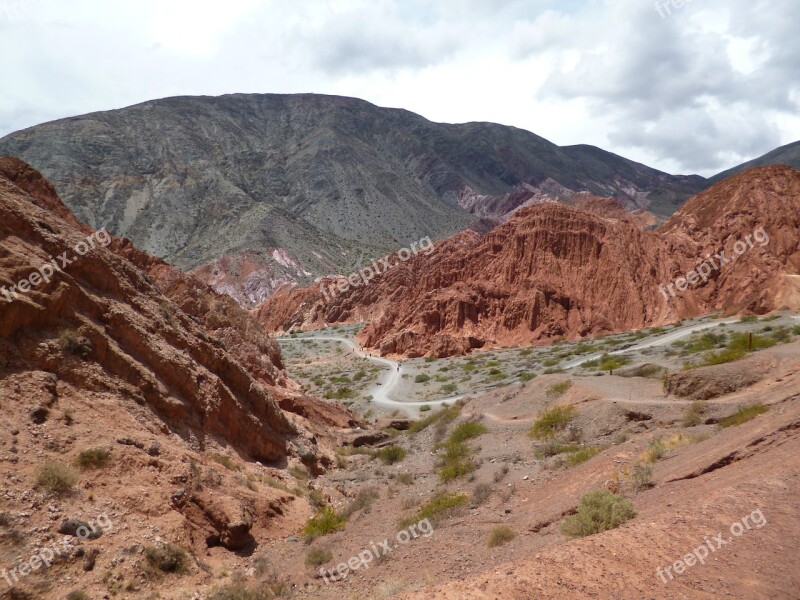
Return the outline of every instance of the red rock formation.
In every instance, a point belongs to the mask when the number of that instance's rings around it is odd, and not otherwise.
[[[800,220],[800,172],[788,167],[769,167],[740,174],[695,197],[658,231],[641,231],[647,215],[629,217],[612,199],[586,198],[582,209],[551,203],[525,207],[483,238],[470,231],[443,242],[431,256],[420,255],[364,286],[351,289],[327,302],[316,289],[283,291],[267,301],[255,313],[269,330],[306,329],[325,323],[371,321],[359,336],[364,344],[386,354],[443,356],[465,352],[477,347],[535,343],[559,337],[576,338],[673,322],[684,317],[705,314],[717,310],[763,312],[784,306],[800,306]],[[749,249],[733,264],[712,272],[707,281],[672,296],[663,290],[696,267],[709,254],[731,246],[763,226],[771,242]]]
[[[360,422],[349,410],[301,395],[283,371],[279,348],[251,316],[228,297],[216,293],[203,283],[134,248],[128,240],[111,238],[94,236],[95,247],[81,257],[73,249],[94,231],[77,221],[61,202],[52,186],[30,167],[16,159],[0,158],[0,249],[0,285],[10,292],[0,297],[0,370],[6,383],[12,375],[40,369],[85,391],[116,391],[122,401],[147,405],[176,433],[201,450],[213,437],[258,460],[275,461],[295,451],[289,445],[308,447],[309,443],[297,437],[298,427],[287,418],[278,403],[286,404],[303,416],[325,415],[324,422]],[[65,251],[73,261],[15,298],[10,289]]]

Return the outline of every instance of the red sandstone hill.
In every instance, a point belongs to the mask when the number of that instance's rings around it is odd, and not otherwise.
[[[278,293],[255,312],[269,331],[313,327],[325,323],[371,320],[360,336],[365,346],[376,348],[384,354],[445,356],[478,347],[531,343],[562,337],[575,338],[674,322],[681,318],[719,310],[764,312],[785,306],[798,306],[797,259],[800,172],[788,167],[769,167],[741,173],[694,198],[658,231],[643,231],[633,218],[613,218],[613,208],[595,200],[584,209],[549,203],[522,208],[514,217],[481,239],[475,233],[457,236],[440,245],[431,256],[421,255],[364,286],[351,289],[328,302],[315,290],[294,290]],[[725,249],[729,256],[734,243],[763,226],[771,240],[766,244],[756,243],[733,262],[708,274],[707,279],[671,295],[669,285],[692,270],[710,254]]]
[[[233,550],[249,548],[297,530],[311,512],[306,502],[288,490],[292,481],[284,467],[304,465],[312,473],[320,473],[334,464],[333,441],[337,428],[364,424],[346,408],[304,396],[284,373],[279,348],[252,316],[228,297],[135,248],[129,242],[101,234],[78,222],[60,201],[52,186],[24,162],[0,157],[0,404],[3,410],[0,432],[0,474],[4,481],[4,506],[30,516],[30,526],[47,533],[55,516],[39,509],[47,502],[76,516],[114,505],[118,527],[133,528],[144,517],[158,519],[164,537],[200,553],[218,545]],[[104,449],[110,456],[109,468],[95,474],[82,472],[77,490],[55,503],[35,487],[35,471],[46,459],[71,463],[88,448]],[[5,547],[0,549],[3,565],[16,560]],[[60,269],[44,268],[55,256]],[[120,553],[124,537],[111,542]],[[46,543],[37,533],[30,543]],[[259,485],[260,481],[278,482],[275,486]],[[81,247],[91,237],[94,247]]]

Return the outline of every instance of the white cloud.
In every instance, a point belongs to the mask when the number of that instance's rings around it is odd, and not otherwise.
[[[790,0],[696,0],[663,20],[650,2],[638,0],[440,0],[312,0],[290,3],[280,0],[137,0],[56,2],[51,0],[0,0],[0,51],[4,57],[4,84],[0,91],[0,135],[46,120],[173,95],[243,92],[315,92],[357,96],[381,105],[405,108],[437,121],[494,121],[528,129],[559,144],[590,143],[665,170],[709,174],[768,151],[778,145],[800,139],[800,39],[794,30],[800,19],[800,3]],[[1,7],[14,1],[14,14]]]

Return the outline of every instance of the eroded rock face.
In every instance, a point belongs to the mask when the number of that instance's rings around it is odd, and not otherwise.
[[[0,285],[9,290],[40,267],[65,252],[72,262],[11,300],[0,297],[0,364],[5,382],[32,370],[42,370],[85,391],[119,390],[121,398],[129,398],[154,410],[171,430],[201,449],[213,438],[232,445],[246,455],[264,461],[275,461],[287,455],[287,442],[298,432],[278,406],[275,392],[289,393],[288,382],[282,372],[278,348],[235,303],[161,262],[139,252],[123,240],[111,240],[107,247],[99,242],[83,256],[76,256],[75,249],[92,230],[76,222],[43,178],[19,160],[3,159],[0,163],[0,249]],[[2,394],[15,394],[14,389],[4,385]]]
[[[359,336],[365,347],[385,353],[409,357],[461,355],[475,348],[544,342],[563,336],[570,339],[675,322],[681,318],[719,311],[761,313],[784,306],[800,307],[800,172],[789,167],[767,167],[740,174],[693,198],[658,231],[643,230],[649,218],[632,216],[610,199],[584,197],[576,208],[550,202],[522,208],[507,222],[483,236],[466,231],[436,246],[431,256],[420,255],[378,277],[367,286],[353,288],[326,300],[317,288],[280,292],[259,307],[255,314],[269,330],[309,329],[326,323],[371,321]],[[668,286],[695,269],[706,257],[724,249],[730,258],[733,244],[763,227],[771,241],[751,247],[734,262],[712,272],[707,280],[671,295]]]

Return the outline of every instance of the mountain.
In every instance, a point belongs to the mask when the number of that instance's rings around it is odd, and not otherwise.
[[[619,198],[628,208],[648,210],[664,219],[686,199],[707,185],[701,176],[672,176],[590,146],[561,147],[522,129],[489,123],[437,124],[405,110],[382,108],[358,99],[317,95],[236,95],[217,97],[178,97],[152,101],[127,108],[60,120],[16,132],[0,140],[0,153],[22,157],[49,178],[79,219],[131,239],[136,246],[184,270],[195,270],[199,277],[250,307],[285,283],[310,282],[319,275],[353,272],[362,262],[424,238],[442,239],[484,216],[498,221],[524,204],[571,197],[577,191]]]
[[[800,141],[798,141],[778,148],[760,157],[732,168],[716,175],[709,179],[709,183],[716,183],[725,179],[737,173],[756,167],[774,165],[785,165],[800,169]]]
[[[449,356],[478,348],[550,341],[563,337],[570,339],[675,322],[682,318],[718,311],[762,313],[785,306],[800,307],[800,172],[789,167],[765,167],[742,173],[694,197],[657,231],[643,231],[633,218],[612,218],[610,209],[598,214],[597,201],[586,203],[587,209],[552,202],[526,207],[484,236],[468,231],[437,245],[430,255],[421,254],[383,274],[368,285],[356,286],[332,297],[323,295],[319,287],[279,292],[254,312],[268,330],[302,329],[340,321],[371,321],[359,334],[363,344],[384,354]],[[701,273],[683,292],[675,282],[696,269]],[[723,260],[712,258],[721,251],[727,254]]]

